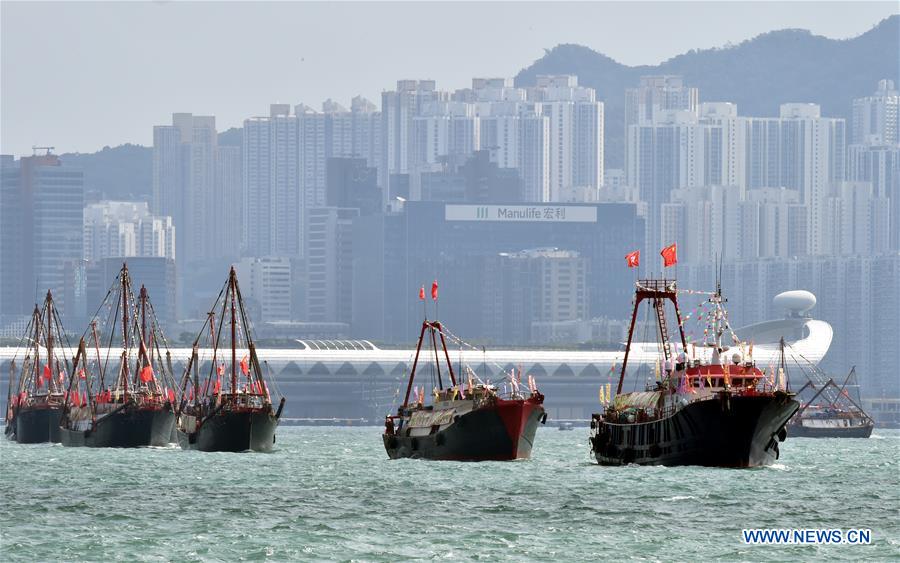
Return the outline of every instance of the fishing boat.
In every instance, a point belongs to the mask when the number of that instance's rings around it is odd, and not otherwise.
[[[590,444],[597,462],[602,465],[644,464],[669,466],[694,465],[717,467],[754,467],[773,463],[779,456],[779,442],[786,438],[785,425],[800,406],[788,390],[782,371],[770,380],[752,361],[752,350],[746,358],[738,351],[728,361],[722,337],[726,330],[730,331],[719,284],[707,301],[712,306],[705,346],[711,349],[710,361],[686,357],[687,346],[678,303],[676,281],[666,279],[647,279],[637,281],[631,324],[615,397],[606,406],[604,412],[592,415]],[[622,393],[639,305],[648,300],[655,311],[663,369],[656,383],[642,391]],[[669,341],[666,316],[667,302],[674,308],[680,338],[681,352]]]
[[[65,333],[49,289],[42,307],[35,306],[31,319],[22,338],[20,349],[24,350],[22,370],[16,378],[15,359],[11,362],[8,391],[5,435],[10,439],[22,443],[59,442],[59,422],[63,407],[66,387],[70,370],[69,355],[64,353]]]
[[[134,296],[131,277],[126,264],[120,272],[81,339],[74,360],[60,426],[61,443],[65,446],[84,447],[127,447],[166,446],[170,441],[175,418],[176,395],[169,352],[146,288],[142,287],[137,301]]]
[[[855,367],[852,368],[842,385],[838,386],[832,377],[823,383],[824,375],[815,365],[809,370],[803,370],[810,378],[798,392],[798,396],[802,396],[805,392],[813,392],[812,396],[803,402],[801,407],[788,424],[788,435],[792,437],[819,438],[839,437],[848,438],[869,438],[874,428],[874,421],[859,404]],[[851,396],[850,389],[856,389],[856,400]]]
[[[183,398],[179,407],[176,429],[179,445],[184,449],[236,452],[249,451],[270,452],[275,444],[275,433],[285,402],[284,396],[275,411],[267,383],[261,369],[235,271],[232,266],[227,280],[209,314],[207,320],[193,344],[191,357],[184,372],[181,388]],[[201,362],[200,350],[204,338],[211,352],[205,377],[200,377]],[[230,332],[224,351],[220,347],[223,329]]]
[[[547,421],[543,405],[544,397],[538,390],[533,377],[528,378],[527,391],[521,389],[521,373],[510,376],[508,393],[503,393],[488,382],[479,381],[473,369],[466,367],[466,382],[458,381],[449,356],[443,327],[439,321],[430,321],[426,319],[422,325],[403,403],[394,415],[386,416],[383,442],[389,458],[421,458],[435,460],[479,461],[526,459],[530,457],[538,424]],[[424,387],[416,389],[413,397],[413,387],[426,334],[434,354],[433,366],[437,384],[431,395],[431,404],[426,404]],[[450,384],[444,388],[442,363]]]

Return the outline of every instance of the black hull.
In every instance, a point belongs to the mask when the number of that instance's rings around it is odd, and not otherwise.
[[[16,427],[13,433],[14,439],[20,443],[60,443],[60,434],[59,429],[62,407],[40,408],[26,408],[18,409],[14,422]]]
[[[251,412],[220,412],[206,419],[196,432],[188,433],[179,428],[177,432],[179,445],[184,449],[204,451],[241,452],[246,451],[269,452],[273,449],[278,420],[271,410]]]
[[[425,436],[405,436],[405,428],[394,434],[383,434],[383,441],[390,459],[407,458],[420,458],[434,460],[479,461],[504,461],[530,458],[537,427],[545,414],[542,406],[529,403],[514,402],[498,407],[485,407],[464,414],[444,429]]]
[[[169,442],[175,419],[174,413],[171,408],[153,409],[139,409],[134,407],[124,409],[100,418],[93,430],[81,430],[64,427],[60,429],[61,442],[64,446],[81,447],[102,447],[125,448],[153,446],[166,446]]]
[[[810,428],[799,424],[793,425],[788,426],[788,437],[817,438],[870,438],[874,427],[872,424],[859,426],[830,428]]]
[[[743,396],[717,397],[688,404],[670,417],[651,422],[619,424],[598,420],[591,443],[595,457],[600,465],[618,465],[631,464],[677,466],[688,465],[743,468],[769,465],[779,457],[778,441],[784,439],[784,426],[799,407],[799,403],[783,393],[773,396]]]

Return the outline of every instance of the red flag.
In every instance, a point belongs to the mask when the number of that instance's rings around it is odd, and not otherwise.
[[[432,285],[431,288],[431,297],[435,302],[438,298],[438,284],[437,280],[434,280]]]
[[[419,293],[419,299],[423,301],[425,300],[425,291],[424,286],[425,285],[421,286]]]
[[[167,397],[170,402],[173,403],[175,402],[175,393],[173,389],[167,389]]]
[[[77,407],[80,406],[80,397],[79,393],[75,392],[72,397],[72,404]]]
[[[217,374],[220,376],[224,375],[225,371],[225,367],[224,363],[217,365]]]
[[[149,382],[153,380],[153,372],[152,367],[148,365],[141,369],[140,374],[140,380],[145,383]]]
[[[217,378],[213,388],[213,393],[218,395],[221,389],[221,383],[219,379]]]
[[[639,249],[626,255],[626,262],[628,267],[631,268],[638,267],[639,265],[640,253]]]
[[[671,245],[666,247],[660,253],[663,258],[664,262],[664,267],[669,267],[675,265],[677,262],[677,243],[672,243]]]
[[[86,377],[85,372],[83,368],[80,368],[78,374],[79,378],[83,380],[87,378]]]
[[[49,365],[45,365],[43,369],[43,379],[45,379],[49,382],[52,378],[51,369]]]
[[[240,363],[240,367],[241,371],[244,375],[248,375],[249,373],[249,369],[248,356],[245,355],[241,360]]]

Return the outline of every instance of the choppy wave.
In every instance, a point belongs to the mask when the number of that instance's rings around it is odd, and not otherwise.
[[[510,560],[687,559],[897,559],[900,530],[895,507],[900,506],[899,431],[879,431],[881,440],[789,440],[781,446],[782,458],[767,471],[742,471],[701,468],[601,467],[585,462],[588,447],[585,433],[540,429],[531,461],[516,463],[464,463],[411,460],[389,461],[384,452],[378,427],[364,428],[280,428],[277,451],[270,455],[184,452],[175,447],[131,450],[100,450],[0,443],[0,554],[3,560],[226,560],[249,559],[303,560],[364,560],[455,559]],[[872,528],[875,545],[806,549],[754,546],[751,550],[741,542],[741,529],[756,527]]]

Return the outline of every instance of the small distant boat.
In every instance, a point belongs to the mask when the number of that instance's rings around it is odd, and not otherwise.
[[[193,351],[182,380],[182,397],[176,426],[178,442],[183,449],[236,452],[248,451],[269,452],[275,444],[275,433],[286,400],[281,397],[277,412],[273,407],[268,386],[259,362],[235,271],[232,266],[228,279],[193,345]],[[208,335],[212,353],[206,377],[201,380],[199,373],[201,361],[199,356],[200,340]],[[226,354],[220,355],[220,336],[226,325],[231,333]],[[223,322],[216,324],[216,310]],[[238,348],[242,350],[238,361]]]
[[[675,280],[650,279],[637,281],[632,321],[616,395],[603,412],[593,415],[591,423],[592,434],[590,440],[593,453],[600,465],[695,465],[715,467],[754,467],[773,463],[779,456],[778,443],[786,438],[785,424],[800,406],[792,393],[785,391],[783,382],[770,385],[750,357],[735,353],[730,363],[723,355],[729,349],[722,344],[722,336],[729,327],[720,288],[710,296],[708,303],[712,305],[711,321],[704,333],[710,338],[705,344],[712,349],[712,360],[708,363],[686,357],[684,352],[677,354],[668,339],[665,304],[670,301],[675,310],[681,350],[687,350],[682,319],[678,307]],[[657,317],[664,370],[658,370],[658,380],[655,386],[641,392],[621,393],[639,305],[644,299],[651,302]]]
[[[75,357],[60,426],[61,443],[65,446],[80,447],[123,447],[164,446],[169,443],[175,419],[175,387],[171,372],[171,357],[168,351],[162,355],[165,342],[146,289],[142,287],[139,301],[134,298],[128,265],[124,265],[89,327],[91,353],[83,336]],[[120,347],[117,353],[111,346],[114,341]],[[108,347],[101,349],[104,342]]]
[[[570,431],[574,430],[574,426],[572,422],[560,422],[558,426],[558,430],[561,431]]]
[[[510,380],[511,391],[504,396],[490,383],[475,382],[475,374],[469,368],[466,382],[458,381],[449,357],[443,328],[440,322],[424,320],[422,326],[403,404],[398,409],[397,414],[386,416],[383,442],[389,458],[420,458],[434,460],[476,461],[525,459],[530,457],[538,424],[547,421],[543,406],[544,396],[539,392],[533,378],[528,378],[528,391],[520,390],[520,383],[514,375]],[[437,385],[432,394],[432,403],[427,405],[423,387],[411,398],[426,332],[432,344]],[[445,388],[441,369],[443,362],[450,384]],[[443,352],[439,353],[438,338]]]
[[[15,359],[11,363],[10,370],[5,433],[8,439],[23,443],[60,442],[59,423],[65,399],[65,392],[71,367],[68,355],[63,352],[65,333],[49,290],[41,309],[36,305],[22,340],[29,343],[22,347],[25,353],[21,372],[17,378],[15,372]]]
[[[854,366],[840,388],[831,377],[816,389],[816,385],[811,378],[798,392],[798,395],[807,390],[815,390],[815,394],[801,406],[788,425],[788,436],[793,437],[822,438],[867,438],[871,436],[874,426],[874,421],[848,392],[848,387],[858,388]]]

